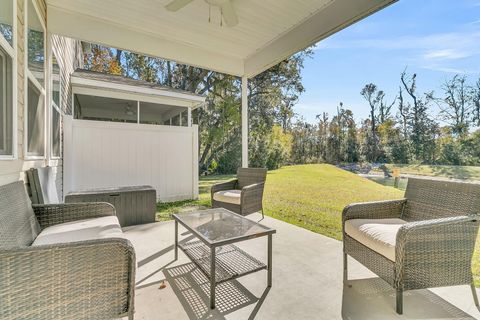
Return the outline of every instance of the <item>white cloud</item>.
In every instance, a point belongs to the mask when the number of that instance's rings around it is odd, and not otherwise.
[[[447,60],[461,59],[464,58],[471,56],[473,54],[470,52],[461,52],[455,49],[442,49],[438,50],[430,50],[422,56],[426,59]]]
[[[440,33],[421,36],[408,36],[385,38],[376,38],[350,39],[343,41],[336,41],[330,38],[318,43],[314,49],[363,48],[390,50],[408,50],[412,49],[427,50],[455,49],[459,51],[466,48],[480,48],[480,31],[468,31],[466,32]]]
[[[446,67],[439,65],[434,64],[432,65],[426,65],[420,66],[420,68],[447,73],[456,74],[466,74],[464,75],[472,74],[476,74],[480,73],[480,70],[472,70],[474,69],[465,70],[458,68],[454,68]]]
[[[476,28],[471,28],[461,32],[437,33],[427,35],[413,36],[407,36],[383,38],[368,38],[350,37],[341,41],[331,38],[317,44],[314,50],[343,49],[365,49],[377,51],[389,51],[388,54],[402,59],[405,64],[433,70],[454,73],[478,73],[478,70],[472,71],[461,71],[464,66],[465,59],[475,59],[480,58],[480,31]],[[470,69],[475,66],[470,62]]]

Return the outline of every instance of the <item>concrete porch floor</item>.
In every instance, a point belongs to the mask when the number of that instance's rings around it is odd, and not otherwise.
[[[277,230],[273,238],[273,287],[266,291],[267,272],[261,271],[217,286],[217,309],[211,311],[208,306],[209,290],[207,279],[179,249],[179,261],[173,261],[174,225],[173,221],[124,228],[126,237],[132,242],[136,250],[138,266],[136,278],[135,319],[259,319],[263,320],[300,319],[480,319],[480,312],[475,308],[469,286],[465,286],[409,291],[404,295],[404,316],[398,316],[395,312],[395,292],[387,284],[354,260],[349,258],[349,277],[352,287],[344,287],[342,279],[342,243],[338,241],[266,216],[262,223]],[[265,237],[239,243],[239,247],[262,261],[266,261],[267,241]],[[181,240],[191,236],[180,226]],[[248,217],[257,222],[261,217],[258,213]],[[160,290],[160,282],[165,279],[166,288]]]

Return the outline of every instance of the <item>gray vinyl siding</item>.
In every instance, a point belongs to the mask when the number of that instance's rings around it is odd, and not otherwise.
[[[17,0],[17,29],[16,33],[17,39],[17,61],[16,65],[17,69],[17,78],[16,82],[17,96],[16,106],[17,110],[17,130],[16,134],[17,160],[0,160],[0,186],[14,181],[25,180],[25,171],[34,167],[41,167],[49,165],[53,167],[56,174],[56,183],[60,198],[63,196],[62,187],[63,174],[62,160],[51,160],[49,164],[47,160],[29,160],[25,159],[24,150],[24,124],[26,108],[25,93],[25,49],[25,0]],[[62,88],[62,102],[60,107],[64,114],[71,114],[71,97],[70,74],[77,68],[82,67],[83,63],[83,55],[80,41],[59,36],[53,35],[51,40],[54,50],[62,68],[61,73],[63,87]],[[46,5],[44,0],[34,0],[46,25]],[[61,132],[63,132],[63,124],[61,124]],[[46,105],[47,109],[52,106]]]

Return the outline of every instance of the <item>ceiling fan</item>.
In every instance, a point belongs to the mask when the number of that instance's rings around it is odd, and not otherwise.
[[[222,16],[227,26],[232,27],[236,26],[238,23],[238,18],[236,14],[235,10],[232,4],[232,0],[203,0],[211,6],[219,7]],[[194,0],[173,0],[164,7],[170,11],[175,12],[190,4]]]

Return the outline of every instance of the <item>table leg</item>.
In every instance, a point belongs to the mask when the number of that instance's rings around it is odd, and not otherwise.
[[[272,235],[268,235],[268,260],[267,269],[268,267],[267,274],[267,281],[268,287],[271,287],[272,285]]]
[[[210,276],[210,308],[213,309],[215,308],[215,288],[216,284],[215,267],[215,258],[216,252],[215,247],[211,247],[211,257]]]
[[[175,260],[178,260],[178,223],[179,222],[175,221],[175,239],[174,250],[174,254]]]

